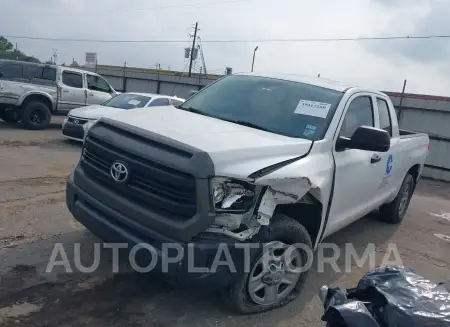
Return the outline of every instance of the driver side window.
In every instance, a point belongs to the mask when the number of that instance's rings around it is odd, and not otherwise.
[[[111,90],[109,86],[101,77],[87,74],[86,76],[88,87],[89,90],[98,91],[109,93]]]
[[[340,136],[351,138],[357,128],[364,125],[374,127],[374,118],[372,101],[371,97],[367,96],[361,96],[353,99],[348,108],[343,122],[340,130],[339,135]]]

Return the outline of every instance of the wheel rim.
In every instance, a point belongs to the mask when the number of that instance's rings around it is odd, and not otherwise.
[[[295,287],[302,273],[302,257],[298,249],[293,246],[278,241],[269,243],[265,247],[263,254],[254,265],[249,276],[248,287],[248,292],[252,300],[256,303],[262,305],[268,305],[276,303],[287,297]]]
[[[409,182],[405,187],[401,195],[399,207],[398,211],[401,216],[404,214],[408,205],[409,200],[410,196],[410,191],[411,185]]]
[[[37,109],[31,111],[29,116],[30,120],[33,124],[37,125],[41,123],[45,120],[45,116],[43,112],[41,110]]]

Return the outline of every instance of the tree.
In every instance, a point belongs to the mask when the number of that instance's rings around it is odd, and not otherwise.
[[[15,50],[13,45],[9,40],[2,36],[0,36],[0,59],[18,60],[31,62],[40,63],[40,61],[36,58],[32,56],[28,56],[16,48]]]
[[[0,53],[7,52],[7,51],[11,51],[13,48],[13,44],[6,39],[5,37],[1,36],[0,37]]]

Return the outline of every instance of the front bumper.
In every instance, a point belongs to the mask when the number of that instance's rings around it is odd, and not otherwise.
[[[249,258],[245,258],[246,252],[241,248],[236,247],[240,242],[230,238],[206,233],[195,238],[190,243],[183,243],[153,231],[142,234],[135,222],[100,202],[81,189],[75,184],[72,173],[68,179],[66,193],[66,203],[73,216],[89,230],[104,241],[111,243],[126,243],[128,251],[135,245],[147,244],[156,252],[156,265],[151,272],[155,273],[168,282],[185,287],[200,287],[210,290],[220,290],[231,284],[243,273]],[[215,260],[224,260],[224,256],[216,257],[220,246],[222,252],[224,245],[229,250],[235,270],[231,270],[225,265],[219,266],[214,271],[202,272],[193,271],[192,267],[209,269]],[[167,262],[167,252],[163,251],[165,243],[180,246],[183,250],[184,254],[182,259],[178,262]],[[138,265],[142,267],[148,266],[152,259],[152,254],[148,251],[142,249],[136,252],[135,258]],[[177,257],[169,254],[171,258]]]
[[[67,137],[78,141],[83,141],[84,139],[84,132],[83,125],[81,124],[75,124],[69,121],[67,121],[64,125],[62,129],[62,134]]]

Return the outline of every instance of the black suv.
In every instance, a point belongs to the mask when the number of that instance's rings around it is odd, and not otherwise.
[[[7,79],[15,80],[26,81],[30,79],[35,68],[40,65],[37,63],[19,61],[9,60],[0,59],[0,78]]]

